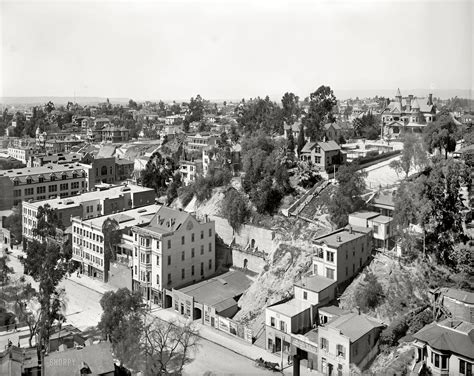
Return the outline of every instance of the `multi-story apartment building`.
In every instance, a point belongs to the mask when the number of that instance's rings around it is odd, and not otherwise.
[[[313,274],[323,276],[336,281],[341,284],[353,277],[366,262],[370,256],[372,251],[372,228],[349,226],[348,227],[339,229],[329,234],[314,239],[313,242],[316,246],[316,253],[313,259]]]
[[[319,363],[316,368],[326,375],[349,375],[351,363],[362,369],[378,354],[378,339],[381,332],[386,325],[364,314],[357,312],[350,312],[334,318],[323,325],[318,326],[317,330],[319,350]]]
[[[185,143],[186,149],[192,151],[197,151],[201,152],[205,148],[211,146],[216,146],[216,142],[218,138],[217,136],[208,134],[202,134],[198,133],[194,135],[187,135]]]
[[[371,228],[373,232],[374,247],[386,249],[394,245],[393,239],[394,233],[392,224],[393,218],[382,215],[376,212],[363,211],[365,212],[357,212],[349,214],[348,221],[350,226]]]
[[[198,160],[191,161],[181,160],[180,163],[179,171],[182,177],[184,185],[188,185],[194,182],[198,176],[198,175],[202,174],[202,160],[198,159]]]
[[[163,304],[167,307],[171,306],[171,292],[166,296],[166,291],[199,281],[214,274],[215,270],[215,222],[207,219],[200,221],[192,214],[167,207],[161,207],[149,223],[144,226],[136,226],[132,227],[133,239],[133,290],[142,290],[145,300],[151,300],[157,304]],[[164,295],[170,301],[166,302]]]
[[[72,259],[79,263],[81,273],[93,278],[97,278],[104,281],[108,280],[107,274],[110,268],[104,255],[104,234],[102,228],[105,221],[109,218],[116,221],[118,225],[117,231],[121,232],[121,240],[120,247],[131,249],[132,245],[131,228],[134,226],[148,224],[161,206],[154,204],[142,207],[124,211],[113,215],[106,215],[90,219],[83,220],[78,217],[72,219],[72,246],[73,252]]]
[[[32,202],[24,201],[22,206],[23,214],[23,235],[28,238],[33,237],[33,232],[37,223],[37,214],[39,207],[47,205],[52,209],[56,211],[58,218],[65,229],[72,224],[72,217],[77,217],[81,219],[88,219],[100,216],[107,215],[142,206],[154,204],[155,198],[155,193],[153,189],[143,187],[134,185],[113,187],[106,190],[86,192],[80,195],[67,198],[59,198]]]
[[[33,156],[35,152],[34,148],[31,146],[12,146],[8,147],[8,156],[9,156],[16,159],[20,161],[24,164],[26,165],[28,162],[31,156]]]
[[[36,200],[44,200],[50,198],[56,198],[58,195],[63,198],[79,194],[88,191],[90,186],[90,166],[78,163],[73,163],[69,164],[51,164],[39,167],[24,168],[0,171],[0,190],[2,193],[0,196],[0,210],[9,209],[23,201]]]
[[[424,368],[428,370],[430,374],[438,376],[445,375],[472,375],[474,368],[474,324],[468,322],[455,319],[447,319],[441,322],[434,322],[427,325],[414,335],[415,340],[413,344],[416,351],[415,355],[416,363],[412,373],[417,375],[421,373]]]

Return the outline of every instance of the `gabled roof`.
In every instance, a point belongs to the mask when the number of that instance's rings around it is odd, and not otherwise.
[[[172,232],[178,230],[181,226],[191,215],[190,213],[183,211],[176,210],[168,207],[162,206],[156,213],[146,228],[152,231],[155,231],[161,233],[167,233]]]
[[[463,321],[454,321],[449,319],[440,323],[434,322],[427,325],[418,332],[414,334],[414,338],[418,340],[426,343],[433,348],[442,351],[447,351],[464,356],[471,359],[474,359],[474,325]]]
[[[332,139],[331,141],[323,142],[318,142],[318,144],[322,150],[326,151],[341,150],[341,146],[334,141]]]
[[[469,304],[474,304],[474,293],[463,290],[451,288],[443,288],[442,291],[443,295],[450,298]]]

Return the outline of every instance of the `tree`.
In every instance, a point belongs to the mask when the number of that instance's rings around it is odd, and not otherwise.
[[[425,151],[424,146],[417,136],[413,134],[405,134],[402,153],[400,159],[397,159],[390,162],[389,166],[396,171],[397,175],[403,172],[405,175],[405,179],[408,178],[410,171],[417,168],[421,168],[425,167],[428,163],[428,159]]]
[[[38,323],[36,328],[37,340],[37,346],[38,360],[42,359],[43,349],[47,350],[48,346],[51,329],[53,324],[59,317],[64,299],[64,293],[58,287],[59,283],[67,273],[71,271],[70,266],[71,253],[63,251],[62,247],[56,242],[51,240],[40,242],[34,240],[27,243],[26,254],[24,261],[25,270],[32,276],[35,281],[39,283],[38,295],[39,307],[39,314]]]
[[[182,182],[181,175],[178,170],[173,176],[173,178],[171,182],[168,186],[166,191],[167,199],[168,204],[171,204],[173,200],[177,198],[178,196],[178,189],[182,186]]]
[[[100,302],[103,312],[98,327],[106,338],[107,338],[115,345],[124,339],[126,334],[123,330],[129,322],[137,321],[141,321],[145,306],[142,301],[142,297],[139,291],[132,292],[126,288],[121,288],[116,291],[108,291],[101,298]]]
[[[440,155],[444,149],[445,159],[447,159],[448,152],[453,152],[456,147],[456,141],[460,139],[459,130],[453,118],[449,112],[443,110],[438,116],[436,121],[427,125],[424,130],[423,135],[425,144],[429,152],[433,153],[435,149],[439,149]]]
[[[237,121],[243,132],[248,133],[263,131],[268,134],[274,133],[281,134],[283,133],[283,120],[281,108],[274,102],[273,103],[267,95],[264,99],[260,98],[243,103],[240,104],[236,109],[238,118]]]
[[[11,235],[16,241],[21,242],[22,238],[22,212],[21,205],[18,207],[14,207],[11,215],[5,218],[4,223],[4,227],[8,229],[9,230]]]
[[[145,168],[141,173],[141,177],[142,185],[149,188],[154,188],[155,192],[159,195],[161,195],[165,193],[168,185],[171,181],[173,177],[175,169],[175,165],[172,158],[163,156],[158,152],[152,153],[152,155],[146,165]]]
[[[299,97],[292,93],[287,93],[284,94],[281,101],[282,103],[282,115],[283,121],[290,125],[292,125],[299,117],[301,113],[301,109],[299,106]]]
[[[13,268],[9,267],[7,262],[8,260],[7,256],[2,256],[4,257],[0,257],[0,282],[2,286],[2,287],[9,283],[10,278],[10,274],[14,274]]]
[[[295,140],[293,134],[293,133],[290,128],[289,132],[288,130],[287,139],[287,145],[288,155],[294,156],[295,146]]]
[[[380,119],[376,116],[370,112],[367,114],[365,114],[360,117],[353,119],[353,127],[356,135],[360,137],[364,137],[368,139],[373,140],[377,139],[380,135],[380,131],[379,127]]]
[[[365,312],[378,306],[383,298],[383,289],[381,285],[378,281],[376,277],[372,272],[368,272],[365,276],[363,285],[356,289],[354,298],[357,305],[363,312]]]
[[[110,269],[110,262],[116,259],[116,253],[115,246],[119,243],[121,238],[120,229],[119,223],[113,218],[108,217],[103,223],[102,228],[102,232],[104,236],[104,281],[107,282],[108,280],[108,273]]]
[[[36,228],[33,229],[33,236],[39,236],[43,239],[49,237],[54,238],[56,235],[58,229],[63,229],[64,227],[60,220],[56,209],[52,209],[48,203],[43,206],[39,206],[36,217],[37,219],[37,223]]]
[[[336,174],[336,180],[339,182],[335,193],[329,203],[328,208],[331,220],[336,226],[338,228],[345,226],[348,222],[348,214],[361,210],[365,205],[364,201],[361,197],[365,190],[365,178],[368,174],[359,170],[359,165],[353,164],[341,166]]]
[[[234,230],[238,233],[242,225],[246,222],[250,215],[250,211],[247,204],[248,200],[245,196],[234,188],[230,188],[226,193],[222,206],[223,213],[228,222]]]
[[[332,90],[329,86],[322,85],[314,92],[310,94],[310,99],[308,113],[303,118],[302,122],[307,130],[307,136],[309,136],[312,141],[316,141],[321,140],[324,133],[324,124],[334,122],[335,119],[332,113],[333,108],[336,106],[337,102]]]
[[[305,133],[303,124],[300,125],[300,130],[298,135],[297,144],[297,151],[299,157],[300,155],[302,150],[306,142],[305,139]]]
[[[155,317],[150,323],[145,326],[143,333],[143,340],[142,348],[143,360],[145,364],[145,375],[182,375],[184,366],[191,361],[191,354],[196,351],[199,345],[199,333],[192,323],[187,323],[182,325],[177,322],[166,322]]]
[[[23,283],[16,286],[13,291],[13,310],[19,321],[27,324],[29,331],[29,347],[32,347],[32,338],[36,335],[40,321],[39,321],[41,309],[38,297],[38,292],[32,287],[30,283],[26,284]]]

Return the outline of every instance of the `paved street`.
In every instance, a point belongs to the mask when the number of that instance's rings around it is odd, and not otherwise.
[[[253,360],[261,356],[267,361],[280,362],[278,357],[259,348],[220,332],[212,328],[197,324],[202,337],[198,351],[192,355],[192,361],[185,368],[185,375],[270,375],[274,372],[256,367]],[[78,278],[75,274],[62,281],[60,285],[66,289],[67,297],[67,308],[66,312],[67,322],[83,330],[98,325],[102,311],[99,302],[103,293],[109,289],[106,283],[83,276]],[[185,319],[171,309],[161,309],[155,307],[152,311],[153,315],[167,321],[176,320],[184,321]],[[6,347],[9,338],[16,345],[20,335],[29,334],[26,328],[16,333],[12,331],[0,335],[0,349]],[[15,249],[10,256],[9,265],[13,267],[15,274],[14,278],[19,278],[23,273],[23,267],[16,256],[22,253]],[[301,375],[315,375],[315,372],[310,373],[305,369],[301,369]],[[285,369],[285,375],[292,375],[292,367]],[[36,287],[36,283],[28,276],[24,277]],[[25,338],[20,344],[25,345],[27,340]]]

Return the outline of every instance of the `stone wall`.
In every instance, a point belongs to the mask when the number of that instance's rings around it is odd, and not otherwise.
[[[270,254],[274,252],[278,245],[274,231],[264,228],[251,225],[243,225],[237,234],[228,223],[227,219],[217,216],[210,216],[211,220],[215,220],[215,228],[216,232],[223,240],[225,244],[229,245],[233,244],[242,249],[250,248],[256,251]]]
[[[261,272],[266,264],[265,258],[260,254],[254,254],[251,252],[246,252],[239,249],[234,248],[232,251],[232,262],[233,266],[240,268],[247,269],[259,273]]]

